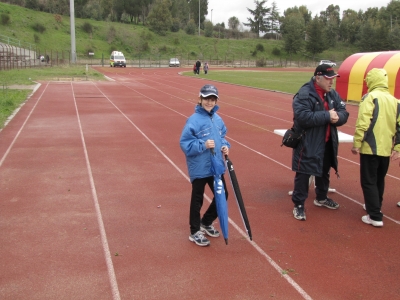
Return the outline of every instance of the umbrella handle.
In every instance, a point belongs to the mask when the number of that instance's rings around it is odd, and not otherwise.
[[[228,160],[229,159],[227,154],[226,156],[225,154],[225,159]]]

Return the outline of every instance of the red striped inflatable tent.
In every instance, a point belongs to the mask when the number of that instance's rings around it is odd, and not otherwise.
[[[360,101],[363,95],[367,93],[367,88],[364,79],[367,73],[373,68],[383,68],[388,72],[389,88],[390,93],[399,99],[400,97],[400,51],[390,51],[386,52],[357,53],[350,56],[343,62],[338,70],[339,77],[337,78],[336,85],[336,90],[344,100]]]

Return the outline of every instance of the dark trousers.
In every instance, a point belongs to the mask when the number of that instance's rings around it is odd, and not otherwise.
[[[372,220],[378,221],[382,221],[383,215],[381,212],[381,208],[382,204],[385,185],[385,177],[387,173],[389,166],[390,161],[390,157],[385,157],[381,156],[373,155],[360,154],[360,173],[361,185],[363,192],[366,210]]]
[[[209,186],[214,196],[214,176],[204,178],[196,179],[192,182],[192,189],[190,209],[190,219],[189,221],[191,234],[193,234],[200,230],[200,222],[204,225],[209,226],[218,217],[216,208],[215,197],[213,197],[212,202],[203,216],[201,220],[200,213],[203,204],[205,187],[207,185]],[[227,191],[224,177],[222,174],[221,178],[224,185],[225,190],[226,200],[228,197],[228,191]]]
[[[322,176],[315,176],[315,191],[317,200],[325,200],[329,189],[330,179],[330,170],[332,162],[333,156],[333,145],[330,139],[325,145],[325,149],[323,163]],[[292,201],[296,206],[300,205],[304,205],[305,201],[308,197],[309,187],[310,183],[309,181],[311,175],[297,172],[294,179],[294,188],[292,196]]]

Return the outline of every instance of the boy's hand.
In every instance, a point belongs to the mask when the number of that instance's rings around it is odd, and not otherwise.
[[[228,155],[229,153],[229,148],[227,146],[223,146],[221,149],[221,151],[222,151],[224,155]]]
[[[205,143],[206,149],[215,148],[215,145],[214,140],[207,140]]]

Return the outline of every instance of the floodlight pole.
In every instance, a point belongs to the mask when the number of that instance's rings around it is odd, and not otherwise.
[[[74,10],[74,0],[70,0],[70,23],[71,41],[71,61],[74,65],[76,61],[76,53],[75,34],[75,29]]]
[[[199,37],[200,35],[200,0],[199,1],[199,30],[198,28],[199,32]]]

